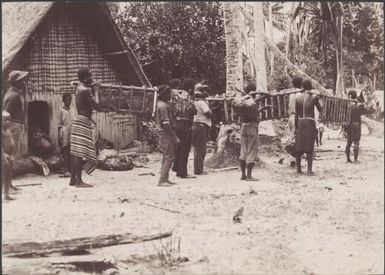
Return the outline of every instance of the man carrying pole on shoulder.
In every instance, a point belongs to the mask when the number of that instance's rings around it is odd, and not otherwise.
[[[87,174],[91,174],[96,169],[97,163],[97,157],[95,143],[92,132],[92,111],[96,109],[98,105],[92,95],[92,87],[94,83],[92,79],[92,75],[88,68],[81,68],[78,72],[79,84],[76,88],[75,103],[77,111],[77,115],[74,120],[71,127],[70,146],[70,151],[71,159],[70,163],[71,173],[70,185],[81,188],[85,188],[92,187],[92,185],[82,182],[82,170],[84,169]]]
[[[259,112],[271,106],[266,106],[261,109],[258,108],[258,102],[265,99],[266,95],[263,95],[257,98],[256,86],[253,84],[248,84],[245,89],[247,95],[240,98],[234,100],[234,106],[236,109],[237,113],[241,116],[242,122],[240,134],[241,134],[241,150],[239,160],[240,160],[241,174],[241,180],[252,181],[259,181],[252,176],[252,171],[257,157],[258,147],[258,134],[259,116]]]
[[[350,110],[350,120],[347,126],[347,144],[345,150],[346,155],[348,163],[352,163],[350,156],[350,148],[353,143],[354,162],[358,162],[359,148],[359,144],[361,136],[361,115],[371,113],[371,111],[365,108],[364,103],[356,101],[357,102],[351,102],[348,107]],[[353,100],[357,100],[357,91],[353,89],[348,91],[348,97]]]
[[[312,85],[310,80],[304,80],[302,87],[304,88],[304,92],[297,94],[296,98],[295,107],[296,111],[295,118],[295,131],[296,150],[297,154],[296,157],[297,173],[302,174],[301,165],[301,159],[303,154],[306,153],[307,157],[308,167],[307,175],[314,175],[312,168],[314,149],[315,140],[317,131],[314,111],[314,107],[316,107],[321,115],[322,111],[322,108],[319,101],[319,97],[315,94],[310,92],[312,89]]]

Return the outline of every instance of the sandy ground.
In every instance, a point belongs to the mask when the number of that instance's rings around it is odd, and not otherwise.
[[[137,235],[152,234],[173,230],[173,238],[181,238],[180,257],[187,257],[190,261],[174,266],[161,265],[157,253],[162,250],[160,241],[117,246],[93,250],[91,255],[24,259],[3,257],[3,272],[9,274],[20,274],[24,272],[31,274],[79,274],[81,270],[53,264],[74,261],[109,261],[116,267],[103,272],[121,274],[384,274],[384,150],[383,139],[362,137],[360,163],[350,164],[345,162],[344,149],[345,141],[337,138],[330,133],[326,133],[323,148],[333,152],[318,152],[314,165],[316,177],[298,176],[289,166],[290,157],[286,156],[282,165],[277,163],[280,156],[261,156],[264,164],[253,172],[260,182],[245,182],[239,180],[240,174],[238,170],[212,173],[195,179],[177,179],[172,175],[171,179],[177,181],[178,185],[168,188],[159,188],[156,184],[159,175],[160,155],[151,156],[150,168],[141,168],[126,172],[110,172],[98,170],[91,176],[86,176],[85,181],[95,185],[93,189],[78,189],[68,186],[68,180],[54,175],[47,177],[29,176],[15,180],[15,185],[38,183],[43,185],[25,187],[14,195],[18,200],[2,204],[3,210],[2,238],[5,243],[28,241],[44,241],[129,232]],[[232,216],[243,205],[244,211],[242,223],[233,223]],[[156,176],[137,174],[153,172]],[[129,202],[121,202],[125,197]]]

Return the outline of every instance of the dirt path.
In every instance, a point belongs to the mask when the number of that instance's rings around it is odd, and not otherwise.
[[[326,139],[322,149],[329,149],[334,151],[318,153],[315,163],[316,177],[298,176],[288,165],[288,156],[282,165],[277,163],[278,155],[273,158],[261,156],[264,162],[263,167],[257,169],[255,174],[261,181],[253,183],[239,181],[239,170],[204,175],[197,179],[175,180],[180,184],[170,188],[160,188],[156,186],[160,164],[158,156],[154,156],[147,169],[142,168],[126,172],[108,172],[99,170],[85,180],[96,185],[91,189],[76,189],[68,186],[68,180],[53,176],[47,178],[34,176],[15,180],[15,184],[42,183],[41,186],[24,187],[16,196],[18,200],[3,204],[2,242],[44,241],[114,233],[150,234],[174,229],[174,237],[181,239],[181,257],[188,257],[189,261],[173,268],[161,265],[157,255],[160,250],[160,242],[126,245],[94,250],[92,255],[30,259],[3,258],[3,268],[9,275],[21,270],[48,274],[56,271],[60,274],[67,274],[71,271],[56,265],[52,267],[50,263],[74,260],[93,261],[106,259],[116,266],[120,274],[157,274],[161,273],[176,274],[231,274],[384,274],[384,152],[383,139],[363,137],[360,164],[346,164],[344,156],[344,140]],[[242,205],[245,209],[242,223],[233,223],[232,216]],[[137,176],[151,171],[157,175]]]

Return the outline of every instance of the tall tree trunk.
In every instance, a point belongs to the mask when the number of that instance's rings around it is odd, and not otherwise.
[[[248,61],[248,65],[250,70],[250,75],[253,80],[254,81],[256,73],[255,69],[255,65],[254,62],[255,62],[253,54],[254,54],[254,44],[255,34],[253,26],[244,18],[243,19],[243,30],[242,34],[244,39],[244,47],[246,56]],[[248,2],[244,2],[244,9],[249,11],[252,15],[252,6],[248,5]]]
[[[312,83],[313,87],[314,87],[324,94],[329,94],[328,90],[324,87],[317,81],[312,78],[298,68],[287,58],[285,56],[268,38],[264,33],[262,37],[265,42],[267,47],[274,53],[275,57],[282,59],[288,67],[289,68],[296,72],[296,74],[300,75],[301,77],[310,79]],[[241,10],[242,13],[248,21],[254,25],[256,20],[252,17],[250,15],[243,7],[239,6],[238,6]]]
[[[226,96],[233,96],[237,93],[236,88],[242,90],[243,90],[243,73],[242,50],[241,46],[242,38],[241,34],[242,28],[242,18],[238,7],[238,3],[232,2],[223,2],[224,20],[224,24],[226,44]]]
[[[267,91],[267,79],[266,70],[265,47],[265,43],[263,37],[265,36],[264,31],[263,2],[253,2],[254,12],[253,17],[254,21],[254,25],[255,37],[254,43],[255,47],[256,72],[256,84],[257,90],[263,91]]]
[[[296,3],[294,2],[292,2],[290,13],[288,19],[287,25],[286,40],[285,54],[285,58],[288,59],[288,55],[289,51],[290,41],[292,25],[293,16],[295,9]],[[287,66],[285,62],[285,66],[284,70],[286,75],[288,75],[287,68]]]
[[[337,37],[336,53],[337,72],[336,79],[336,85],[335,94],[338,96],[343,96],[345,95],[344,76],[343,68],[342,55],[343,25],[343,17],[342,15],[338,17],[337,18],[336,22],[338,33]]]
[[[273,33],[273,20],[272,7],[272,3],[274,2],[268,2],[268,6],[269,8],[268,12],[269,28],[269,39],[273,42],[274,42]],[[270,75],[273,75],[274,71],[274,56],[270,50]]]
[[[340,51],[338,50],[336,50],[336,55],[337,55],[336,59],[337,65],[336,85],[335,94],[338,96],[342,96],[345,94],[344,91],[343,71],[342,60],[342,55]]]
[[[311,80],[312,84],[313,87],[318,90],[323,94],[330,94],[325,87],[324,87],[317,81],[309,76],[304,72],[294,65],[289,59],[285,58],[284,54],[265,36],[264,35],[264,39],[266,43],[266,46],[271,49],[276,57],[281,59],[284,61],[288,68],[292,70],[297,74],[303,78],[307,78],[307,79]]]

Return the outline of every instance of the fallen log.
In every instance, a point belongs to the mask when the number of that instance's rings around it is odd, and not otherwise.
[[[33,173],[38,174],[39,172],[39,168],[33,161],[28,158],[27,159],[23,159],[15,160],[13,164],[13,177],[16,177],[24,175],[29,173]]]
[[[89,273],[94,274],[101,274],[105,271],[107,267],[112,267],[108,264],[112,262],[107,259],[105,255],[89,255],[61,256],[53,255],[43,260],[40,258],[24,258],[2,257],[2,274],[58,274],[56,273],[71,274],[85,274]],[[105,265],[101,264],[105,262]],[[106,268],[99,268],[104,267]]]
[[[85,250],[111,246],[136,243],[155,240],[170,237],[173,233],[171,232],[157,234],[144,236],[137,236],[130,233],[109,235],[103,235],[92,237],[87,237],[64,240],[58,240],[46,242],[34,242],[12,243],[3,243],[2,250],[4,256],[15,257],[28,257],[43,256],[54,253],[67,253],[71,251]]]

